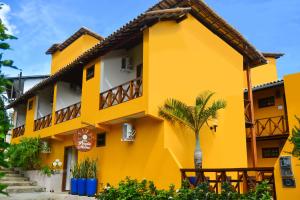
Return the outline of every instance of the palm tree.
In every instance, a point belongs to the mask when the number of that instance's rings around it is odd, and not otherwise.
[[[207,91],[196,97],[195,106],[189,106],[182,102],[178,100],[174,99],[168,99],[163,106],[159,108],[159,115],[165,119],[173,123],[177,123],[186,127],[187,127],[193,131],[195,135],[196,143],[194,154],[194,160],[195,168],[198,169],[202,168],[202,151],[200,147],[200,131],[203,125],[206,124],[210,120],[217,118],[217,113],[220,109],[224,109],[226,106],[226,102],[222,100],[213,101],[210,105],[209,102],[212,97],[215,93]]]

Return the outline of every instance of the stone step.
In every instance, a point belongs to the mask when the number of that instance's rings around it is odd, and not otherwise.
[[[8,186],[37,186],[37,183],[33,181],[0,181],[1,184],[4,184]]]
[[[6,192],[11,193],[26,193],[41,192],[45,192],[45,188],[44,188],[37,186],[9,186],[8,188],[7,186]]]
[[[18,171],[8,170],[0,170],[0,173],[11,174],[19,174],[19,172]]]
[[[21,174],[5,174],[6,177],[23,177],[23,175]]]
[[[25,177],[8,177],[6,176],[2,178],[1,177],[0,182],[3,181],[29,181],[29,178]]]

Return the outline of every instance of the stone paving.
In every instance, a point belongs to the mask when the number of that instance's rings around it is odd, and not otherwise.
[[[10,196],[8,197],[2,195],[0,196],[0,200],[95,200],[95,198],[93,197],[82,197],[75,195],[71,195],[64,193],[54,193],[43,192],[39,193],[20,193],[10,194]]]

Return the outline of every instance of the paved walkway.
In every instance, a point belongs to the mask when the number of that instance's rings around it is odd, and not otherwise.
[[[40,193],[20,193],[12,194],[8,197],[2,195],[0,196],[0,200],[95,200],[95,198],[93,197],[82,197],[75,195],[71,195],[64,193],[52,193],[42,192]]]

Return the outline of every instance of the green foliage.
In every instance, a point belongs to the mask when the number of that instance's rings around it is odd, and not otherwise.
[[[74,165],[71,171],[74,178],[91,178],[89,179],[97,178],[97,160],[92,160],[88,158],[85,158],[85,159],[78,164],[79,165]]]
[[[207,91],[199,95],[196,99],[194,106],[190,106],[178,100],[174,99],[168,99],[163,106],[159,108],[159,115],[164,118],[172,122],[176,122],[180,124],[188,127],[196,133],[198,133],[203,125],[209,120],[217,117],[217,111],[226,107],[226,102],[222,100],[218,100],[213,102],[209,106],[209,102],[215,93]]]
[[[93,179],[97,178],[97,160],[90,160],[89,163],[88,171],[87,176],[87,178]]]
[[[53,170],[50,168],[52,167],[50,167],[46,165],[47,166],[43,166],[40,170],[41,174],[45,175],[49,177],[51,177],[53,173]]]
[[[79,178],[87,178],[88,176],[89,165],[90,161],[89,158],[87,158],[83,160],[79,165]]]
[[[292,155],[300,159],[300,118],[299,118],[296,116],[295,116],[297,120],[299,125],[294,127],[292,131],[292,136],[290,140],[291,142],[294,146],[292,152],[290,153],[294,154]]]
[[[22,138],[20,142],[21,143],[11,145],[8,150],[7,155],[9,159],[9,163],[11,167],[19,167],[26,170],[35,169],[39,168],[40,162],[40,154],[41,142],[39,137],[34,137],[36,138]]]
[[[73,166],[71,170],[72,178],[80,178],[80,176],[79,169],[80,171],[79,166],[80,165],[77,164],[73,165]]]
[[[4,107],[5,96],[3,95],[3,91],[4,93],[6,86],[10,84],[9,81],[7,81],[2,73],[2,66],[16,69],[18,68],[13,65],[13,61],[8,59],[3,60],[3,51],[10,49],[11,49],[9,44],[5,41],[13,39],[17,39],[16,37],[11,35],[7,33],[7,29],[4,24],[1,18],[0,20],[0,50],[2,50],[2,52],[0,52],[0,166],[3,167],[7,167],[8,163],[5,161],[4,150],[7,148],[8,144],[6,144],[5,140],[5,136],[10,127],[10,123],[6,111]],[[8,194],[4,191],[7,186],[2,184],[0,184],[0,185],[0,194]],[[2,5],[0,2],[0,9],[2,9]],[[3,174],[0,175],[1,176],[3,176]]]
[[[169,199],[176,200],[247,200],[271,200],[272,198],[270,194],[270,188],[267,182],[264,182],[256,187],[256,190],[250,192],[244,195],[240,195],[234,191],[233,187],[228,183],[222,183],[222,190],[220,194],[216,194],[216,193],[212,191],[208,183],[203,183],[193,189],[184,184],[180,189],[176,190],[175,189],[174,185],[171,185],[168,190],[160,190],[156,188],[153,182],[145,180],[141,181],[133,180],[127,177],[124,181],[121,181],[117,187],[113,187],[108,184],[97,196],[97,200],[171,200]]]

